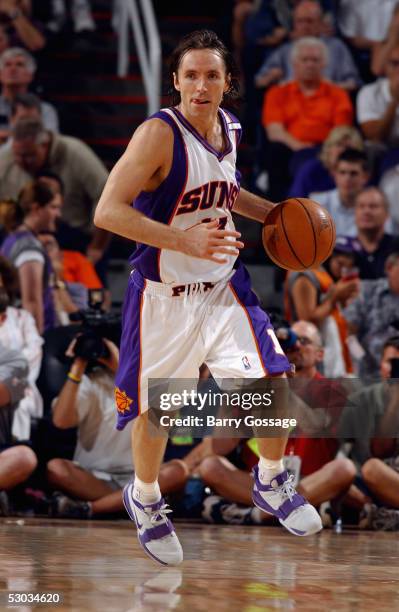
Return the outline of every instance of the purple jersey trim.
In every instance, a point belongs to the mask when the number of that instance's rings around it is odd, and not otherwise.
[[[118,416],[116,428],[122,431],[129,421],[140,415],[141,409],[140,387],[141,379],[141,321],[144,297],[144,291],[138,288],[130,275],[124,303],[122,315],[122,331],[120,349],[120,356],[118,370],[115,378],[116,396],[116,401],[118,412]],[[122,404],[118,400],[117,393],[126,399]]]
[[[244,265],[240,261],[237,265],[237,270],[230,281],[230,287],[237,301],[246,312],[247,318],[252,331],[253,337],[257,347],[257,351],[263,367],[266,376],[280,374],[284,372],[290,372],[292,368],[286,356],[276,352],[273,342],[267,330],[269,329],[273,330],[269,317],[261,308],[257,297],[251,288],[251,284],[249,275]]]
[[[236,147],[237,149],[241,141],[242,135],[242,128],[240,127],[241,128],[234,128],[235,134],[236,143]],[[240,125],[241,125],[241,123],[239,119],[232,113],[231,112],[224,109],[224,111],[228,116],[232,123],[236,123]]]
[[[172,128],[174,134],[173,157],[171,169],[165,180],[152,192],[141,192],[133,203],[133,207],[152,219],[165,224],[169,224],[173,218],[178,203],[184,191],[188,173],[188,159],[185,144],[180,129],[174,120],[168,113],[161,111],[153,115],[149,119],[157,118],[162,120]],[[144,244],[137,243],[136,249],[129,260],[133,267],[140,271],[145,278],[162,283],[159,267],[160,249]]]
[[[173,107],[171,109],[178,119],[187,130],[203,145],[206,150],[215,155],[220,162],[231,152],[233,148],[226,120],[224,115],[219,108],[219,115],[221,119],[222,126],[224,133],[226,139],[227,137],[228,145],[224,150],[220,152],[215,149],[207,140],[202,137],[199,133],[183,115],[177,108]]]

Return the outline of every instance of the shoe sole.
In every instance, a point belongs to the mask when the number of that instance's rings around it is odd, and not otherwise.
[[[161,560],[150,552],[141,541],[136,522],[136,518],[133,512],[131,512],[127,495],[128,493],[128,487],[125,487],[123,491],[123,502],[125,509],[128,514],[130,518],[134,523],[136,527],[137,533],[137,538],[140,546],[149,557],[158,563],[164,566],[168,566],[173,567],[173,566]]]
[[[282,526],[292,534],[297,536],[300,537],[306,537],[318,533],[323,529],[323,525],[316,531],[308,533],[304,532],[305,533],[299,533],[295,530],[292,529],[283,523],[282,519],[278,519],[278,520]],[[253,500],[254,505],[261,510],[261,511],[270,516],[275,516],[271,513],[265,510]]]

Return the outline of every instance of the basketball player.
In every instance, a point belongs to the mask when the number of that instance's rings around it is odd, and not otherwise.
[[[248,272],[236,258],[243,245],[232,221],[232,211],[262,223],[273,204],[240,188],[236,162],[236,150],[241,130],[238,120],[219,106],[237,91],[237,80],[232,60],[223,43],[211,31],[197,31],[185,37],[175,50],[171,63],[171,75],[176,97],[176,105],[158,112],[139,127],[122,157],[111,172],[97,208],[94,221],[97,226],[138,242],[132,261],[133,267],[125,299],[119,369],[116,378],[117,428],[122,429],[133,418],[132,445],[136,479],[124,489],[124,502],[129,515],[136,523],[139,540],[146,553],[162,564],[175,566],[183,560],[182,549],[161,496],[157,478],[165,447],[165,439],[150,437],[147,430],[147,378],[198,378],[200,364],[206,363],[213,375],[220,378],[261,378],[267,376],[285,377],[290,365],[276,338],[272,327],[251,290]],[[280,522],[295,535],[307,535],[320,531],[322,524],[316,510],[295,491],[282,463],[287,438],[259,439],[260,461],[254,472],[254,503],[263,510],[279,518]]]

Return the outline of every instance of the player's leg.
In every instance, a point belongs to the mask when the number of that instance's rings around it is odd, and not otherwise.
[[[288,436],[287,430],[281,430],[279,437],[259,437],[257,440],[260,457],[258,466],[254,467],[254,480],[253,501],[258,508],[278,518],[281,524],[295,535],[304,536],[316,533],[322,529],[321,519],[316,509],[301,495],[295,489],[292,483],[292,479],[284,468],[283,459]],[[286,375],[282,374],[276,383],[273,401],[280,417],[286,417],[289,413],[289,388],[285,381]]]
[[[182,562],[183,552],[172,523],[167,515],[170,511],[161,495],[158,478],[167,440],[165,437],[151,437],[148,428],[148,413],[146,412],[135,420],[132,429],[132,451],[135,470],[134,481],[125,486],[123,494],[124,505],[130,517],[136,523],[139,541],[146,553],[155,560],[164,565],[176,565]]]
[[[172,523],[168,517],[170,511],[161,495],[158,478],[167,438],[150,436],[148,424],[148,393],[147,384],[149,379],[198,378],[199,366],[196,343],[196,334],[192,324],[193,316],[188,321],[182,298],[165,296],[163,287],[159,299],[157,283],[145,282],[136,272],[131,276],[124,307],[119,369],[116,378],[118,413],[118,427],[123,428],[129,420],[134,420],[132,431],[132,450],[135,473],[134,481],[125,486],[123,497],[125,508],[137,527],[139,541],[146,553],[163,565],[177,565],[183,560],[183,552]],[[160,321],[174,323],[160,328]]]
[[[244,267],[240,266],[226,287],[215,298],[216,306],[213,310],[213,322],[216,329],[209,341],[210,349],[206,359],[206,363],[214,376],[221,379],[228,378],[257,379],[254,388],[258,393],[261,389],[262,381],[265,377],[273,377],[273,402],[269,413],[263,413],[263,416],[277,416],[287,417],[289,413],[289,389],[285,373],[290,371],[291,367],[276,337],[268,316],[260,307],[257,298],[251,290],[249,276]],[[257,434],[260,458],[259,463],[254,469],[254,483],[253,500],[256,506],[262,510],[277,517],[286,528],[296,535],[306,535],[317,532],[322,528],[321,519],[317,512],[292,486],[292,480],[283,468],[283,459],[288,435],[286,430],[282,429],[271,434],[267,430]],[[270,390],[265,380],[264,390]],[[206,327],[203,331],[206,338]],[[250,391],[246,385],[245,390]]]

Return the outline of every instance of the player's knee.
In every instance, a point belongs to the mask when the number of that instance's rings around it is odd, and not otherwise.
[[[348,485],[349,486],[355,478],[357,472],[354,463],[349,459],[345,457],[341,457],[334,460],[334,474],[333,478],[338,481]]]
[[[48,481],[53,485],[60,485],[64,483],[69,479],[69,475],[68,462],[63,459],[56,458],[49,461],[46,466],[47,476]]]
[[[212,486],[222,481],[225,476],[225,469],[222,463],[221,458],[215,455],[215,456],[206,457],[201,463],[199,467],[199,474],[204,483]]]
[[[365,462],[361,469],[361,473],[363,478],[366,483],[372,484],[378,481],[380,477],[381,468],[384,464],[380,459],[376,458],[371,458]]]

